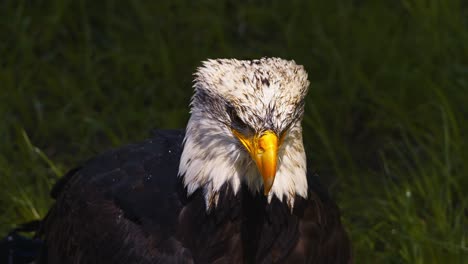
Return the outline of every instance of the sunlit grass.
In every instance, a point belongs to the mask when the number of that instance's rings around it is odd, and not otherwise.
[[[356,252],[360,259],[370,262],[377,259],[381,261],[402,263],[464,263],[468,254],[467,240],[468,236],[468,219],[466,215],[468,208],[468,197],[465,193],[466,184],[464,180],[466,169],[466,150],[460,148],[462,138],[455,136],[460,131],[453,131],[457,124],[447,121],[447,109],[442,108],[439,116],[434,115],[440,126],[419,135],[401,133],[401,140],[389,142],[387,150],[380,150],[383,172],[359,183],[355,179],[343,180],[350,186],[359,188],[343,193],[344,198],[342,204],[351,220],[358,220],[351,224],[356,228],[351,230],[355,239]],[[375,254],[368,254],[371,249]]]
[[[58,177],[84,160],[106,149],[148,137],[151,129],[184,127],[188,116],[192,73],[202,59],[220,57],[255,58],[263,56],[277,56],[294,59],[308,70],[311,84],[304,121],[305,141],[312,166],[329,185],[342,210],[343,219],[351,235],[357,263],[462,263],[467,258],[468,216],[467,138],[468,62],[468,9],[461,1],[453,0],[350,1],[271,1],[260,4],[249,2],[239,4],[228,1],[208,1],[196,4],[183,1],[161,1],[150,3],[135,1],[120,3],[110,0],[100,2],[52,0],[47,2],[17,0],[0,3],[0,171],[0,236],[19,223],[43,217],[52,201],[47,194]]]

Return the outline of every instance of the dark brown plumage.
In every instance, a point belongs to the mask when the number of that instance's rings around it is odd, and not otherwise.
[[[307,199],[297,197],[292,214],[287,205],[274,197],[269,205],[262,193],[253,194],[244,185],[235,197],[226,185],[220,193],[218,206],[206,213],[204,197],[200,189],[188,198],[184,187],[177,175],[184,134],[180,131],[159,131],[154,137],[141,143],[130,145],[104,153],[90,160],[80,167],[69,172],[55,187],[52,193],[56,201],[44,221],[40,234],[45,242],[40,261],[44,263],[351,263],[350,243],[341,223],[338,209],[314,175],[308,175],[309,195]]]

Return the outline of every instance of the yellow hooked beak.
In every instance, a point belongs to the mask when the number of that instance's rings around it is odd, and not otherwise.
[[[247,150],[250,154],[252,158],[256,163],[257,167],[259,171],[262,176],[264,185],[264,194],[268,195],[273,185],[277,168],[277,161],[279,141],[277,136],[272,130],[268,130],[260,134],[256,135],[252,138],[248,138],[243,135],[237,131],[233,129],[233,134],[237,137]]]

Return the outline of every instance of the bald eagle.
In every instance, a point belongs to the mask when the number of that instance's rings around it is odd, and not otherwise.
[[[276,58],[264,58],[257,60],[218,59],[206,61],[196,70],[190,117],[185,131],[158,131],[148,140],[105,152],[66,174],[53,188],[52,195],[56,201],[45,218],[39,234],[45,242],[40,258],[43,263],[351,263],[351,249],[349,240],[340,220],[339,210],[313,174],[307,171],[301,124],[304,113],[304,103],[309,84],[306,70],[295,62]]]

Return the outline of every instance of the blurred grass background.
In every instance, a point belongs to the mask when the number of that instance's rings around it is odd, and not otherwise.
[[[0,236],[21,222],[43,217],[51,203],[48,193],[54,182],[67,170],[101,151],[147,137],[152,128],[183,128],[187,120],[192,74],[202,59],[220,57],[253,58],[276,56],[295,60],[308,70],[311,82],[304,124],[307,149],[312,165],[329,185],[341,208],[344,221],[353,241],[356,263],[465,263],[468,258],[468,140],[468,4],[463,0],[327,1],[197,1],[167,1],[5,0],[0,5]]]

